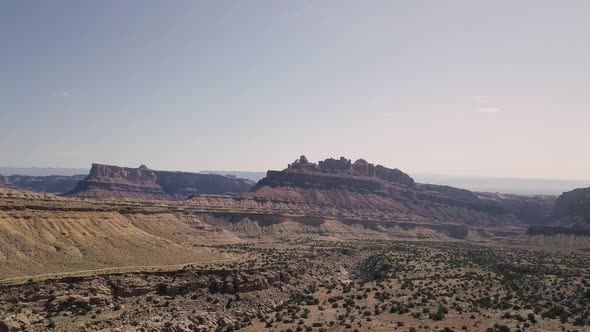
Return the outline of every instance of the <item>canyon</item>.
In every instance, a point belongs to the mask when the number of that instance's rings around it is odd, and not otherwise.
[[[57,195],[40,191],[57,190],[58,186],[39,185],[39,177],[0,177],[0,313],[0,331],[87,330],[185,331],[286,330],[299,326],[314,330],[352,330],[352,325],[378,331],[390,331],[390,319],[418,329],[434,319],[437,308],[425,302],[426,309],[413,310],[415,295],[403,286],[423,279],[441,286],[439,273],[456,282],[430,290],[446,301],[445,289],[473,279],[473,275],[495,276],[484,283],[507,298],[514,272],[546,284],[559,281],[567,290],[561,303],[569,316],[562,325],[552,319],[537,323],[545,329],[586,324],[586,312],[576,309],[586,301],[575,294],[585,294],[584,276],[590,271],[590,228],[587,223],[588,189],[578,189],[558,197],[545,195],[530,196],[477,192],[448,186],[419,183],[403,171],[359,160],[329,158],[313,164],[303,155],[282,170],[270,170],[258,183],[225,175],[162,171],[94,164],[88,176],[81,178],[71,191]],[[518,323],[497,311],[507,304],[471,302],[457,295],[452,299],[463,307],[478,307],[477,321],[465,316],[459,307],[450,307],[438,326],[452,329],[465,324],[487,328],[499,320],[515,329]],[[532,309],[522,308],[531,294],[525,292],[514,299],[514,311],[526,317]],[[375,320],[364,319],[379,297],[390,313],[379,308],[370,311]],[[47,179],[45,183],[73,185],[59,176]],[[347,307],[352,300],[363,303],[346,317]],[[304,315],[291,311],[300,306],[306,307]],[[389,293],[396,294],[392,303],[386,302]],[[534,292],[551,292],[539,285]],[[376,275],[388,283],[371,279]],[[444,263],[444,269],[430,270]],[[536,315],[548,309],[539,307]],[[344,300],[352,292],[355,298]],[[375,297],[363,298],[363,292]]]
[[[475,192],[446,186],[417,183],[403,171],[373,164],[361,159],[354,162],[345,158],[328,159],[311,164],[303,155],[282,171],[268,171],[267,176],[255,184],[251,181],[228,176],[151,170],[146,167],[131,168],[94,164],[90,173],[70,192],[59,196],[15,189],[8,180],[0,193],[0,278],[16,278],[39,274],[66,273],[78,270],[97,270],[130,266],[174,265],[222,259],[213,249],[202,249],[203,242],[222,245],[241,242],[250,237],[310,236],[344,240],[376,239],[381,240],[409,239],[420,240],[458,240],[482,243],[530,243],[537,236],[576,236],[574,248],[584,248],[586,242],[576,237],[586,234],[583,216],[568,214],[583,212],[584,196],[575,191],[575,200],[567,193],[557,199],[551,196],[525,196]],[[566,202],[575,202],[575,209],[563,207]]]

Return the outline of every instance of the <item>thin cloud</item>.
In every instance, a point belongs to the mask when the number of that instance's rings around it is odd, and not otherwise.
[[[54,97],[59,98],[70,98],[72,95],[73,94],[69,91],[60,91],[62,92],[57,92],[53,94]]]
[[[485,100],[489,99],[489,96],[485,95],[475,95],[471,97],[473,100],[482,101],[480,100]]]
[[[484,108],[479,108],[474,111],[476,113],[483,113],[488,114],[499,113],[500,111],[500,109],[495,107],[482,107]]]
[[[59,156],[82,156],[87,155],[87,153],[82,151],[75,150],[69,151],[65,150],[67,151],[58,151],[54,152],[54,155]]]

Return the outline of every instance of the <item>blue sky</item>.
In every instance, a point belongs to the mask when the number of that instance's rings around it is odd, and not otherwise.
[[[93,162],[135,166],[144,163],[153,168],[183,170],[219,169],[260,170],[282,168],[302,153],[312,160],[334,156],[365,159],[407,171],[452,174],[529,177],[590,178],[590,157],[584,144],[590,141],[590,55],[590,1],[119,1],[54,1],[4,1],[0,3],[0,166],[87,167]]]

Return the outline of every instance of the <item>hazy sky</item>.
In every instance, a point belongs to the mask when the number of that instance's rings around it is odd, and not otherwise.
[[[0,1],[0,166],[88,167],[92,162],[134,166],[144,163],[155,169],[190,170],[214,169],[249,170],[280,169],[303,153],[312,161],[329,157],[362,158],[406,171],[449,174],[590,179],[590,1],[498,1],[392,1],[254,1],[28,1]]]

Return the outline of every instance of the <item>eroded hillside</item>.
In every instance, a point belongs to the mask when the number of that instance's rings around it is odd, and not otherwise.
[[[4,190],[0,194],[0,278],[7,278],[85,270],[106,269],[117,267],[172,265],[230,259],[224,255],[219,254],[203,245],[241,242],[239,238],[227,231],[204,223],[190,216],[146,205],[132,205],[91,202],[62,198],[45,194],[36,194]]]

